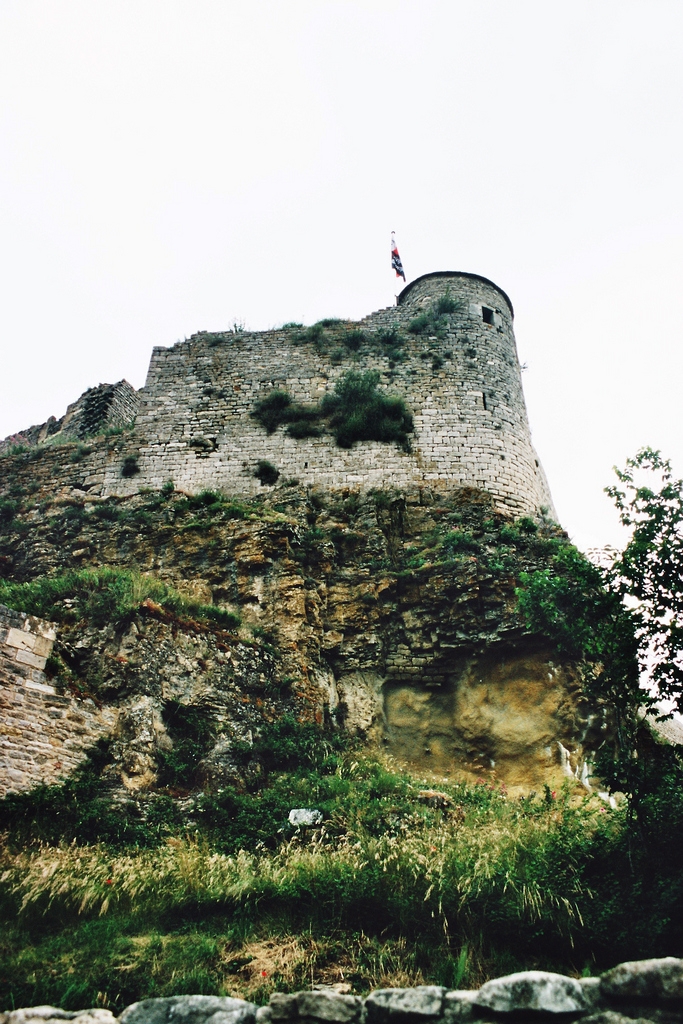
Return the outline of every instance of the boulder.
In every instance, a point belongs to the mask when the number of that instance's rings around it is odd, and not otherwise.
[[[173,997],[147,999],[133,1004],[126,1008],[119,1018],[119,1024],[254,1024],[256,1009],[255,1004],[238,999],[227,997],[196,995],[186,995]]]
[[[443,1009],[445,989],[440,986],[419,986],[411,989],[392,988],[376,990],[367,997],[365,1004],[368,1024],[385,1024],[385,1022],[396,1022],[402,1024],[424,1021],[439,1017]]]
[[[320,810],[307,808],[299,808],[290,810],[288,817],[289,823],[297,827],[309,827],[321,824],[323,820],[323,815]]]
[[[577,980],[555,973],[534,970],[517,973],[485,983],[475,997],[476,1005],[498,1013],[533,1010],[548,1013],[582,1013],[587,1007],[582,988]]]
[[[660,1001],[669,1004],[683,1004],[683,960],[672,957],[630,962],[625,962],[606,972],[601,978],[601,991],[606,998],[617,1000]]]
[[[339,1024],[351,1024],[360,1020],[363,1006],[362,1000],[355,996],[342,994],[329,990],[319,990],[298,993],[297,1000],[299,1016],[317,1021],[339,1022]]]

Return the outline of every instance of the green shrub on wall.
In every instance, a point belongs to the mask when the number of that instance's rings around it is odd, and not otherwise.
[[[258,400],[251,415],[271,434],[283,423],[287,421],[292,403],[291,395],[282,390],[276,389],[271,391],[263,398]]]
[[[410,449],[409,435],[413,430],[413,419],[402,398],[383,394],[377,387],[380,376],[378,370],[361,373],[350,371],[337,382],[334,392],[325,396],[321,404],[321,411],[329,420],[329,424],[339,447],[350,448],[357,441],[375,441],[396,442],[406,450]]]
[[[279,478],[280,472],[272,463],[267,460],[258,460],[257,467],[253,475],[260,481],[262,485],[274,485]]]
[[[335,386],[334,392],[325,396],[319,406],[306,406],[294,404],[289,393],[275,389],[258,401],[252,415],[272,434],[279,426],[286,423],[288,436],[298,439],[321,436],[324,428],[320,420],[325,420],[340,447],[349,448],[357,441],[378,441],[398,443],[406,452],[410,450],[409,434],[413,432],[413,419],[402,398],[385,394],[378,389],[380,374],[375,370],[362,373],[351,371],[344,374]],[[261,461],[255,475],[264,483],[274,483],[278,477],[260,467],[267,464]],[[263,471],[273,479],[264,479]]]

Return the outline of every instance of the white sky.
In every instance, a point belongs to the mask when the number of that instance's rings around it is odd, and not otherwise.
[[[141,387],[153,345],[169,345],[199,329],[224,329],[238,318],[254,329],[330,316],[358,317],[393,302],[398,286],[389,266],[389,233],[395,229],[408,280],[436,269],[469,270],[491,278],[510,294],[516,311],[516,331],[532,430],[563,524],[581,547],[619,541],[615,514],[601,489],[612,480],[611,467],[646,444],[661,448],[683,474],[681,284],[683,273],[683,3],[679,0],[349,0],[0,0],[0,437],[63,411],[87,387],[124,378]]]

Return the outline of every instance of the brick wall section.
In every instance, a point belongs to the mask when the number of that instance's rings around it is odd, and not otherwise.
[[[110,731],[113,723],[112,712],[100,711],[91,700],[81,700],[58,694],[47,681],[43,671],[56,637],[55,624],[0,606],[0,796],[29,789],[41,783],[53,783],[71,773],[83,759],[86,750],[101,736]]]

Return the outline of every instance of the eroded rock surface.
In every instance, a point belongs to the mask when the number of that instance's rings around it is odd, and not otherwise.
[[[566,538],[552,523],[526,519],[517,524],[495,509],[489,496],[475,491],[305,494],[296,486],[278,488],[262,500],[246,503],[220,497],[203,502],[170,492],[104,500],[75,494],[57,499],[37,477],[38,492],[22,499],[8,521],[0,522],[0,570],[5,578],[21,582],[72,570],[107,566],[149,573],[192,600],[217,605],[240,616],[242,627],[231,630],[168,614],[149,600],[123,621],[94,625],[87,620],[69,621],[68,607],[59,625],[51,683],[59,691],[115,711],[114,748],[124,789],[135,794],[154,785],[156,752],[173,744],[161,717],[167,701],[205,710],[219,726],[215,744],[204,760],[202,783],[214,787],[234,781],[233,743],[249,743],[262,723],[290,714],[301,721],[331,721],[384,745],[395,757],[421,770],[498,781],[527,790],[580,776],[586,751],[603,740],[607,721],[603,710],[585,701],[575,664],[559,658],[547,641],[530,635],[517,613],[515,590],[521,572],[545,567]],[[5,482],[16,489],[21,473]]]

